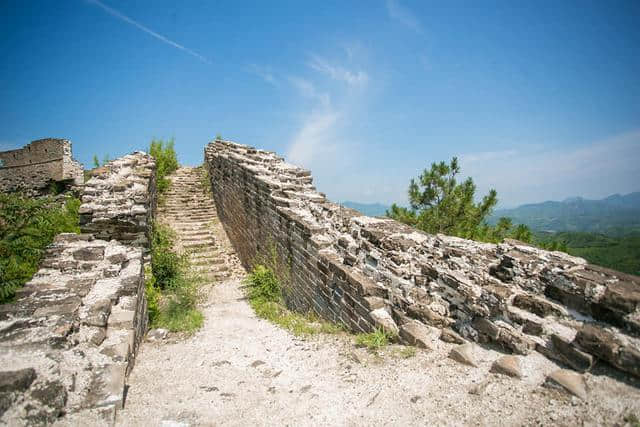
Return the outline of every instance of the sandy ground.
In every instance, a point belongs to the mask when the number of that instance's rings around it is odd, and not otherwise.
[[[231,280],[212,287],[204,311],[206,320],[202,329],[190,338],[180,340],[174,337],[159,343],[144,343],[129,381],[130,386],[125,407],[118,415],[117,425],[227,425],[234,426],[257,425],[489,425],[624,425],[623,416],[630,414],[640,415],[640,388],[603,375],[585,374],[589,395],[586,403],[562,391],[543,386],[545,375],[559,367],[535,352],[523,360],[525,377],[520,380],[489,372],[492,362],[502,354],[478,346],[477,355],[481,365],[477,368],[461,365],[446,356],[453,345],[438,341],[434,351],[417,350],[415,357],[401,357],[402,346],[391,346],[377,355],[354,346],[353,337],[347,334],[318,336],[302,339],[256,316],[243,298],[240,281]]]

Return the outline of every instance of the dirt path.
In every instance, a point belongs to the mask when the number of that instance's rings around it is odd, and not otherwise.
[[[213,229],[216,253],[233,266],[228,277],[207,288],[207,295],[202,308],[206,320],[202,329],[187,339],[172,337],[162,342],[144,342],[129,380],[129,390],[124,410],[118,413],[117,425],[238,425],[483,425],[590,425],[622,423],[622,416],[631,413],[640,414],[640,389],[601,375],[585,374],[589,395],[585,402],[562,391],[542,386],[546,375],[559,367],[535,352],[522,360],[524,378],[520,380],[489,372],[492,362],[501,355],[493,350],[477,347],[478,368],[462,365],[447,357],[453,345],[435,339],[432,351],[417,350],[415,356],[403,358],[400,346],[391,346],[377,355],[355,347],[352,336],[346,334],[317,336],[303,340],[256,316],[244,299],[238,269],[231,246],[218,222]]]

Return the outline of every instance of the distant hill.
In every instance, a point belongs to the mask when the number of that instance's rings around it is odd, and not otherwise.
[[[378,203],[371,203],[369,204],[365,203],[361,203],[350,201],[340,202],[343,206],[357,210],[365,215],[370,216],[384,216],[389,206]]]
[[[582,232],[563,232],[553,233],[537,232],[535,238],[538,243],[562,242],[566,247],[566,253],[584,258],[591,263],[635,275],[640,275],[640,233],[630,233],[623,237],[613,237],[601,234]]]
[[[490,218],[489,223],[494,223],[501,217],[509,217],[516,223],[526,224],[535,231],[549,231],[553,232],[568,231],[575,231],[601,233],[613,236],[621,236],[640,231],[640,191],[624,195],[616,194],[600,200],[590,200],[579,197],[569,198],[563,201],[548,201],[540,203],[523,205],[516,208],[496,210]]]

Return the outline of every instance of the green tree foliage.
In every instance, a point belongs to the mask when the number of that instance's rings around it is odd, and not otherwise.
[[[57,234],[64,232],[79,232],[78,210],[81,203],[79,199],[69,197],[63,204],[51,198],[31,199],[15,194],[0,194],[0,302],[6,302],[14,296],[16,290],[29,280],[37,270],[46,248]]]
[[[172,139],[166,141],[154,139],[150,142],[149,153],[156,160],[157,176],[157,186],[158,192],[163,193],[169,188],[170,182],[167,177],[171,173],[178,169],[179,166],[176,153],[174,147],[174,140]]]
[[[432,163],[430,170],[425,169],[419,177],[411,180],[408,191],[410,207],[406,208],[393,204],[387,212],[387,216],[420,229],[429,233],[439,233],[472,239],[497,242],[502,241],[506,236],[527,242],[531,240],[531,232],[525,225],[519,225],[514,228],[510,219],[502,217],[495,227],[489,226],[486,222],[497,202],[497,193],[493,189],[476,204],[475,199],[476,187],[471,177],[459,183],[457,177],[461,171],[458,160],[455,156],[448,164],[443,161],[439,163]]]

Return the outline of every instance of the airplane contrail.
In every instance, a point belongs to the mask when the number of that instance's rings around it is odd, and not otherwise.
[[[144,32],[167,44],[185,52],[188,54],[193,56],[207,64],[212,64],[210,60],[196,52],[180,44],[175,42],[160,34],[150,29],[129,17],[103,3],[99,0],[85,0],[89,3],[94,4],[113,16],[121,20],[134,26]]]

